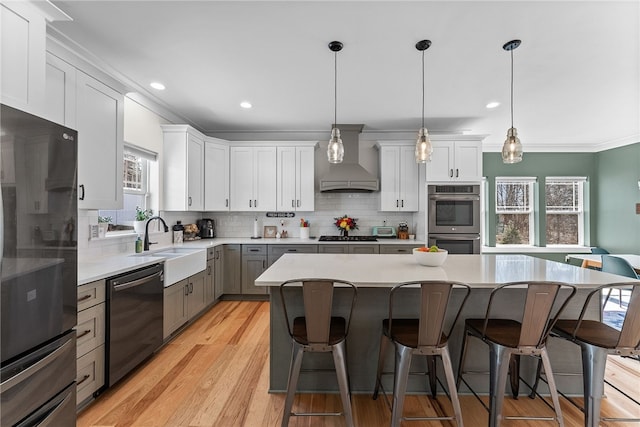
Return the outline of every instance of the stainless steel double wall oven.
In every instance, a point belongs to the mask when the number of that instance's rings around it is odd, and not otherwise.
[[[480,185],[471,184],[465,185],[428,185],[428,246],[435,245],[454,254],[471,254],[480,253],[480,236],[481,224]]]

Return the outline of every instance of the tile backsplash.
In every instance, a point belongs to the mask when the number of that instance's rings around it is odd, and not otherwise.
[[[420,197],[420,212],[379,212],[380,193],[315,193],[315,212],[295,212],[294,218],[268,218],[265,212],[201,212],[187,212],[161,211],[160,215],[171,228],[179,219],[183,224],[194,223],[201,218],[212,218],[216,222],[216,237],[252,237],[254,222],[258,218],[259,231],[262,236],[263,226],[277,226],[279,231],[286,230],[289,237],[299,237],[299,222],[302,217],[310,223],[310,236],[339,235],[334,218],[345,214],[358,219],[358,229],[350,233],[354,235],[371,235],[373,226],[386,225],[397,227],[400,222],[407,222],[411,234],[415,234],[418,239],[424,238],[425,232],[424,197]],[[79,260],[90,259],[134,252],[136,234],[110,235],[103,239],[89,240],[89,224],[97,224],[98,211],[93,210],[80,210],[78,221],[78,238]],[[163,245],[171,243],[172,233],[154,232],[151,239]],[[280,225],[283,220],[284,226]]]

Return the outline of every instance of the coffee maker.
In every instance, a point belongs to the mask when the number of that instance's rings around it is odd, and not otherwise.
[[[197,225],[202,239],[213,238],[215,237],[215,223],[213,219],[202,219],[197,221]]]

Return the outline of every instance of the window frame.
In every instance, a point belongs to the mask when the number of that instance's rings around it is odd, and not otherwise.
[[[494,193],[494,210],[496,215],[496,247],[523,246],[535,246],[536,227],[535,218],[535,185],[537,182],[537,177],[511,176],[500,176],[495,178]],[[529,224],[528,243],[514,244],[508,244],[498,243],[497,232],[498,219],[497,217],[502,214],[506,214],[511,215],[516,214],[527,215]],[[498,193],[500,184],[509,184],[522,184],[528,186],[528,198],[526,208],[523,210],[513,209],[515,210],[500,209],[498,205]]]
[[[587,181],[587,177],[565,176],[547,176],[545,179],[545,199],[544,203],[545,211],[545,237],[547,232],[548,215],[558,215],[569,214],[578,216],[578,242],[574,244],[558,244],[546,242],[546,247],[571,246],[584,246],[585,242],[586,206],[585,205],[586,196],[585,189],[585,185]],[[562,209],[550,210],[547,204],[547,185],[552,184],[564,184],[570,183],[577,186],[577,197],[578,201],[574,206],[573,210]]]

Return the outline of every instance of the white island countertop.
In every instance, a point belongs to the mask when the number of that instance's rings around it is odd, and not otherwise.
[[[326,254],[285,254],[254,281],[257,286],[277,286],[287,280],[299,278],[331,278],[345,280],[364,287],[389,287],[401,282],[423,280],[445,280],[462,282],[478,288],[484,287],[489,288],[501,283],[532,280],[539,281],[547,280],[564,282],[584,288],[590,288],[609,283],[633,281],[628,278],[525,255],[494,255],[490,254],[472,255],[449,255],[442,267],[427,267],[417,264],[412,255]]]

